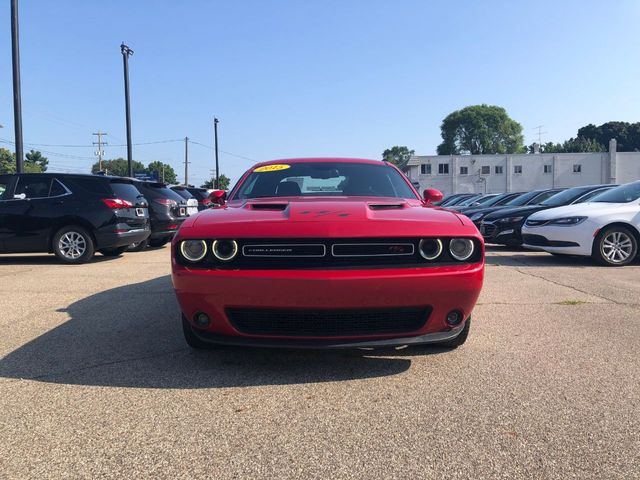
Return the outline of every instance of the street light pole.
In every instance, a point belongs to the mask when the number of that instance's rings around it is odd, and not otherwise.
[[[14,124],[16,167],[16,173],[23,173],[24,169],[24,159],[23,142],[22,123],[21,100],[20,70],[19,47],[18,1],[19,0],[11,0],[12,57],[13,81]]]
[[[217,125],[220,121],[214,117],[214,134],[215,156],[215,188],[219,190],[219,167],[218,146],[218,140]]]
[[[128,61],[129,56],[131,56],[135,52],[122,42],[121,47],[121,52],[123,56],[124,77],[125,99],[126,121],[127,149],[128,173],[129,177],[133,177],[132,150],[131,131],[130,108],[129,82]]]

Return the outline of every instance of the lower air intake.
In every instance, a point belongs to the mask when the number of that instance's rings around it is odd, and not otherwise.
[[[401,308],[375,309],[307,310],[279,309],[229,308],[226,313],[233,327],[241,333],[255,335],[317,337],[331,337],[410,333],[420,329],[424,326],[431,312],[431,307],[405,307]]]

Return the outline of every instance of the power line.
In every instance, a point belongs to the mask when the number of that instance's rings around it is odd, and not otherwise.
[[[93,145],[89,144],[84,145],[82,144],[52,144],[30,143],[26,143],[27,145],[41,147],[41,146],[48,147],[73,148],[93,148]],[[178,142],[182,142],[184,139],[174,139],[170,140],[164,140],[148,142],[133,143],[132,145],[138,146],[141,145],[146,145],[168,143]],[[121,144],[111,144],[111,146],[118,147],[128,146],[125,142]]]
[[[226,151],[222,150],[219,151],[227,155],[228,155],[242,159],[255,163],[257,163],[260,161],[245,156]],[[198,142],[195,141],[190,139],[190,143],[191,143],[207,148],[214,151],[214,147]]]

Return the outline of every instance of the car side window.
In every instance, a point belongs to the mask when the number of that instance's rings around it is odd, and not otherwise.
[[[32,199],[39,198],[45,198],[49,196],[49,193],[52,179],[48,178],[38,177],[33,178],[24,176],[19,178],[15,193],[15,195],[25,194],[26,198]]]
[[[51,185],[49,196],[52,197],[60,196],[64,195],[68,193],[68,191],[59,180],[55,179],[54,179]]]
[[[7,178],[0,178],[0,200],[5,200],[7,190],[9,187],[9,179]]]

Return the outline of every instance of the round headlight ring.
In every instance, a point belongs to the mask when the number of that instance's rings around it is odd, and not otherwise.
[[[201,261],[206,256],[207,252],[207,243],[203,240],[185,240],[180,243],[180,251],[183,257],[188,261],[194,263]],[[193,247],[200,248],[200,250],[192,251],[189,247]]]
[[[442,253],[443,249],[443,245],[442,241],[438,238],[425,238],[420,240],[418,248],[420,254],[425,260],[432,261],[438,258]],[[425,253],[423,249],[426,242],[433,242],[436,244],[432,246],[436,248],[433,253]]]
[[[452,238],[449,244],[449,251],[452,257],[459,261],[465,261],[469,259],[473,254],[475,250],[475,246],[473,240],[466,238]],[[458,243],[462,243],[463,251],[459,252],[454,251],[454,245]]]
[[[215,240],[212,244],[212,251],[215,258],[221,261],[225,262],[230,261],[234,259],[238,252],[238,243],[234,240]],[[231,247],[228,253],[221,253],[220,249],[225,246]]]

